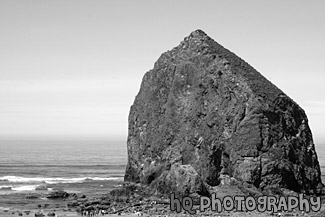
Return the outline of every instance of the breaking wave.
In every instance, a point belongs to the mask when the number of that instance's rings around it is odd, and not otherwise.
[[[116,180],[121,178],[119,177],[87,177],[73,178],[55,177],[57,178],[43,177],[30,177],[10,176],[2,176],[1,178],[0,176],[0,181],[5,181],[11,183],[44,183],[49,184],[68,183],[81,183],[87,181],[97,181]],[[11,187],[9,186],[8,186],[6,187]]]

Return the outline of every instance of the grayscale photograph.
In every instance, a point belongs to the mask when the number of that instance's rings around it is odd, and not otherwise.
[[[323,126],[325,122],[325,3],[321,0],[246,0],[173,0],[0,0],[0,217],[29,216],[33,217],[156,216],[228,216],[233,217],[296,216],[325,217],[325,138]]]

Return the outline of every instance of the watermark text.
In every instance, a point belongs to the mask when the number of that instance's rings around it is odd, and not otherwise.
[[[190,214],[194,214],[198,211],[203,212],[209,209],[219,213],[225,211],[237,211],[239,212],[256,210],[260,212],[270,211],[274,212],[287,211],[291,212],[295,209],[300,209],[298,210],[308,212],[312,211],[316,212],[320,210],[321,206],[321,201],[320,197],[315,197],[305,198],[303,194],[299,194],[298,196],[279,197],[271,196],[261,196],[257,197],[247,196],[226,196],[221,199],[217,197],[214,192],[210,197],[201,196],[198,206],[194,206],[193,199],[190,197],[176,198],[174,193],[170,195],[170,207],[171,211],[182,212],[182,209],[186,211]]]

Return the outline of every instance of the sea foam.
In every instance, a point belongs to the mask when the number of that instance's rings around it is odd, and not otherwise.
[[[45,183],[49,184],[68,183],[80,183],[88,180],[91,181],[99,181],[112,180],[116,180],[120,178],[114,177],[88,177],[72,178],[58,177],[54,178],[48,177],[30,177],[10,176],[2,176],[4,177],[0,177],[0,181],[4,181],[14,183]]]
[[[17,191],[33,191],[40,185],[24,185],[22,186],[12,187],[12,189],[10,190]]]

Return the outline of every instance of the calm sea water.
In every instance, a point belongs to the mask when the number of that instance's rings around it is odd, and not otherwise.
[[[26,142],[0,141],[0,195],[4,195],[19,192],[26,192],[49,191],[56,189],[60,189],[77,192],[82,192],[86,189],[103,187],[109,183],[113,184],[123,180],[127,158],[126,146],[126,142],[67,142],[45,141],[30,141]]]

